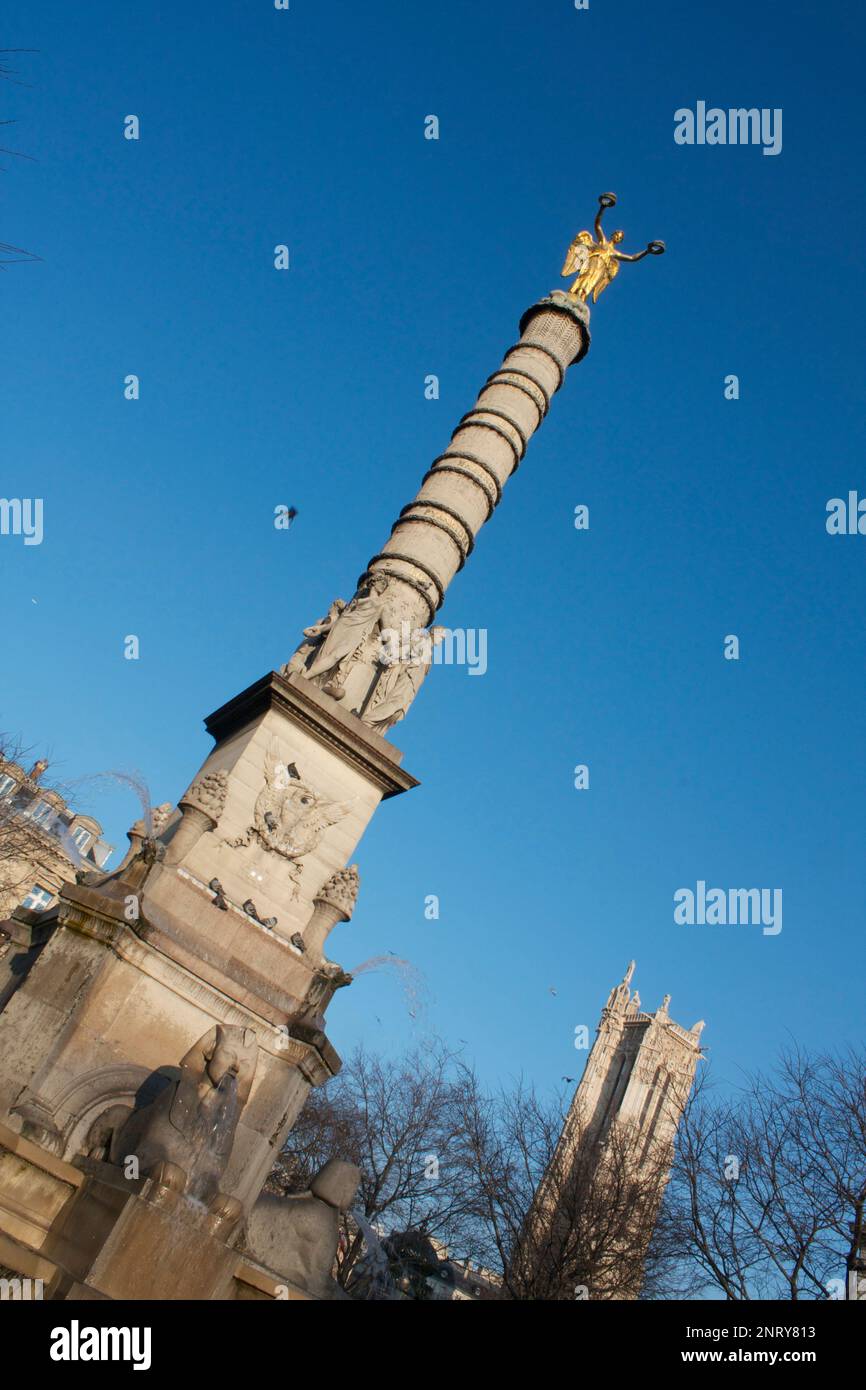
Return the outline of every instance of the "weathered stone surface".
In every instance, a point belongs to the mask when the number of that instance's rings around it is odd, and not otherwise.
[[[75,1283],[83,1284],[93,1294],[117,1300],[196,1299],[228,1299],[234,1296],[234,1273],[238,1265],[238,1253],[208,1229],[200,1213],[190,1204],[152,1183],[130,1183],[103,1166],[102,1174],[91,1173],[59,1219],[44,1254],[58,1265],[64,1275],[56,1294],[65,1298]]]
[[[75,1169],[3,1125],[0,1125],[0,1231],[36,1250],[42,1247],[53,1222],[81,1184],[83,1176]]]

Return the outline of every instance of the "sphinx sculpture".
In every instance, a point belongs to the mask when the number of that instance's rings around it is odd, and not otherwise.
[[[254,1029],[218,1024],[198,1040],[183,1057],[177,1076],[167,1075],[156,1097],[131,1110],[126,1106],[113,1106],[99,1117],[87,1138],[90,1155],[124,1167],[132,1157],[137,1160],[137,1176],[153,1178],[158,1186],[202,1203],[221,1226],[232,1226],[241,1214],[240,1203],[220,1191],[220,1182],[228,1164],[240,1115],[248,1098],[255,1073],[258,1049]]]
[[[358,1167],[348,1162],[332,1158],[326,1162],[313,1179],[309,1190],[295,1195],[281,1196],[265,1193],[260,1196],[248,1217],[245,1230],[245,1243],[252,1256],[275,1273],[318,1298],[337,1298],[341,1294],[331,1276],[339,1233],[340,1217],[353,1203],[361,1177]]]

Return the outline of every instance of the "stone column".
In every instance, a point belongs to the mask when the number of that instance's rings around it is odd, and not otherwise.
[[[322,954],[331,928],[352,914],[358,871],[346,866],[380,802],[418,785],[402,765],[402,753],[356,713],[355,690],[339,699],[326,691],[340,662],[322,669],[323,687],[305,675],[324,624],[298,660],[264,677],[225,704],[206,720],[216,745],[177,805],[130,831],[131,852],[117,870],[62,887],[57,930],[0,1017],[0,1125],[66,1165],[89,1155],[91,1137],[121,1105],[133,1106],[145,1082],[215,1028],[243,1028],[256,1034],[259,1063],[219,1191],[249,1211],[309,1091],[337,1072],[341,1063],[324,1032],[324,1011],[334,991],[352,978]],[[427,627],[513,474],[572,362],[580,360],[589,346],[587,305],[556,290],[523,315],[520,340],[490,378],[364,573],[387,575],[348,634],[359,633],[351,658],[386,626]],[[187,1287],[195,1298],[222,1276],[221,1257],[193,1254],[202,1264]],[[165,1296],[166,1281],[156,1258],[133,1296]],[[43,1231],[53,1218],[34,1179],[33,1223]],[[72,1224],[95,1256],[100,1244],[78,1207]],[[5,1180],[7,1202],[22,1204],[15,1172]],[[180,1249],[160,1223],[153,1248]],[[375,650],[357,663],[372,678],[379,659]],[[4,1169],[0,1163],[0,1236],[4,1228]],[[396,707],[397,718],[413,696],[411,689]]]
[[[445,451],[435,459],[414,499],[402,510],[382,551],[371,558],[361,580],[373,572],[384,572],[400,583],[393,585],[394,598],[387,619],[395,628],[402,618],[415,626],[428,626],[442,604],[447,586],[472,552],[477,534],[499,504],[506,484],[521,463],[530,438],[546,415],[553,396],[563,383],[568,366],[581,360],[589,349],[589,308],[557,289],[529,309],[520,321],[521,340],[507,351],[501,367],[489,377],[471,410],[460,420]]]

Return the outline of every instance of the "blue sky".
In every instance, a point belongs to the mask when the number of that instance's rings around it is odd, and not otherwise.
[[[348,967],[390,950],[423,973],[428,1004],[413,1022],[389,974],[364,975],[331,1006],[329,1029],[335,1045],[397,1048],[432,1031],[463,1047],[490,1083],[522,1073],[546,1087],[581,1070],[573,1029],[590,1024],[631,956],[645,1006],[671,992],[673,1016],[687,1026],[702,1016],[715,1074],[734,1083],[793,1038],[815,1049],[862,1039],[863,918],[865,537],[826,535],[826,500],[865,487],[861,362],[863,105],[859,98],[864,14],[847,5],[635,3],[496,3],[294,0],[284,13],[266,2],[131,6],[9,3],[2,44],[40,50],[17,63],[30,87],[0,86],[7,142],[36,160],[5,159],[0,237],[44,258],[3,273],[2,496],[44,498],[44,543],[1,536],[0,726],[54,756],[56,775],[68,782],[108,767],[140,770],[156,802],[175,799],[210,749],[201,719],[291,653],[301,630],[353,582],[517,333],[521,312],[557,284],[564,249],[610,188],[629,251],[663,237],[668,254],[624,269],[593,311],[593,348],[569,379],[441,613],[445,624],[488,629],[488,674],[437,667],[395,739],[422,787],[383,806],[358,851],[363,887],[354,921],[331,936],[331,954]],[[674,144],[674,110],[697,104],[783,109],[783,151]],[[676,926],[672,894],[702,878],[713,886],[782,888],[784,928]],[[129,792],[95,782],[81,796],[119,847],[138,809]],[[278,503],[300,509],[288,534],[271,525]],[[123,660],[125,634],[140,635],[141,660]],[[740,636],[740,662],[723,660],[725,634]],[[124,401],[123,378],[140,375],[141,400]],[[573,789],[574,764],[589,764],[590,790]],[[275,244],[290,246],[291,270],[273,269]],[[122,138],[127,114],[141,117],[140,141]],[[573,529],[576,504],[590,506],[590,531]],[[440,400],[424,400],[426,374],[440,376]],[[740,400],[724,400],[726,374],[739,375]],[[424,919],[427,894],[440,896],[440,920]],[[426,115],[439,116],[440,140],[424,140]]]

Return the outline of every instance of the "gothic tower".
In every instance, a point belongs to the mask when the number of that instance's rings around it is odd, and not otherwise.
[[[635,964],[632,960],[621,983],[613,988],[604,1007],[584,1073],[576,1090],[553,1157],[539,1189],[518,1254],[526,1278],[548,1290],[547,1297],[575,1297],[571,1284],[583,1291],[576,1295],[597,1299],[636,1299],[641,1285],[643,1261],[668,1176],[675,1135],[696,1073],[703,1020],[687,1031],[669,1017],[669,995],[654,1013],[643,1012],[638,992],[630,989]]]
[[[621,983],[613,988],[601,1015],[594,1044],[571,1106],[565,1129],[570,1121],[581,1126],[585,1140],[602,1140],[614,1121],[626,1121],[638,1127],[644,1145],[671,1144],[690,1090],[700,1052],[701,1020],[689,1032],[669,1018],[670,995],[666,995],[656,1013],[642,1012],[639,993],[630,989],[635,963],[631,962]]]

